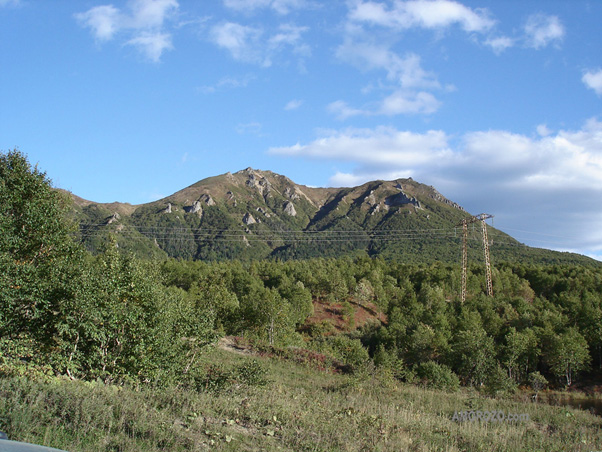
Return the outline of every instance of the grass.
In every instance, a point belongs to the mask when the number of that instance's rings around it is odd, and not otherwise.
[[[398,384],[368,367],[354,376],[324,372],[289,361],[247,356],[216,349],[204,357],[205,362],[231,369],[240,368],[241,364],[258,360],[268,380],[266,384],[249,384],[233,379],[211,392],[180,388],[132,388],[58,379],[45,382],[35,382],[24,379],[0,379],[0,430],[6,431],[10,438],[74,451],[194,451],[209,450],[232,451],[489,451],[589,451],[602,449],[602,419],[585,411],[507,399],[484,398],[472,390],[449,393]],[[521,422],[454,422],[453,413],[467,410],[494,410],[506,413],[528,414],[530,420]]]

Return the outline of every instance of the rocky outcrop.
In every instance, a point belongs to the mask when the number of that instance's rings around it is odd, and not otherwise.
[[[406,195],[402,190],[400,193],[387,197],[385,200],[386,205],[393,207],[403,206],[409,204],[413,205],[418,208],[421,208],[420,202],[414,197],[410,197]]]
[[[293,202],[286,202],[284,206],[284,213],[286,213],[286,214],[294,217],[298,214],[297,213],[293,204],[291,203]]]
[[[226,201],[231,202],[234,207],[236,207],[238,203],[233,192],[232,191],[228,191],[226,194]]]
[[[263,208],[262,207],[258,207],[256,210],[257,212],[262,213],[265,217],[269,218],[271,217],[270,213]]]
[[[385,212],[389,210],[389,206],[387,204],[381,203],[377,203],[379,204],[374,205],[370,213],[370,215],[374,215],[382,211],[383,212]]]
[[[166,208],[163,211],[162,209],[162,213],[168,214],[172,213],[172,204],[170,203],[168,203]]]
[[[283,195],[293,201],[296,200],[298,200],[300,197],[299,193],[294,189],[290,187],[288,187],[283,191]]]
[[[257,223],[256,219],[249,213],[247,212],[244,216],[242,220],[244,224],[249,225]]]
[[[188,213],[195,213],[200,216],[202,216],[203,212],[200,201],[196,201],[190,206],[188,206],[184,207],[184,211]]]
[[[385,199],[385,205],[392,207],[398,207],[406,205],[412,205],[418,208],[422,208],[420,203],[415,197],[409,196],[403,191],[403,185],[398,181],[395,187],[399,192],[399,193],[390,196]],[[411,178],[407,180],[411,180]]]
[[[121,219],[121,216],[118,214],[120,213],[115,212],[111,217],[110,216],[106,222],[107,225],[111,224]]]
[[[208,206],[213,206],[216,204],[211,195],[207,194],[203,194],[198,200],[204,203]]]
[[[247,168],[247,169],[243,171],[249,175],[245,183],[249,187],[257,189],[264,198],[270,195],[272,188],[271,183],[262,175],[251,168]]]
[[[374,206],[378,204],[378,202],[374,194],[374,190],[371,190],[368,195],[364,198],[364,202],[368,204],[370,206]]]
[[[292,201],[300,200],[299,199],[303,198],[312,205],[316,206],[313,200],[305,194],[300,188],[295,186],[293,187],[289,186],[281,193]],[[317,206],[318,208],[322,206]]]
[[[440,194],[435,188],[431,186],[432,194],[430,194],[430,197],[436,201],[444,203],[448,205],[464,212],[466,212],[466,211],[463,207],[456,203],[452,201],[451,201]]]

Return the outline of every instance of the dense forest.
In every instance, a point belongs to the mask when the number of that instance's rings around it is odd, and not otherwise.
[[[199,358],[222,335],[236,336],[268,350],[311,350],[342,364],[343,372],[355,372],[369,365],[381,368],[399,380],[453,390],[462,384],[492,393],[511,391],[521,385],[540,388],[546,385],[571,386],[587,373],[602,368],[602,267],[570,264],[544,265],[497,262],[493,270],[493,296],[486,296],[484,268],[474,263],[468,270],[468,296],[464,304],[460,300],[460,266],[440,263],[404,264],[368,256],[279,261],[275,260],[205,262],[168,259],[142,261],[118,248],[115,241],[106,241],[103,251],[93,256],[72,238],[75,226],[68,218],[69,198],[52,188],[49,179],[16,150],[0,156],[0,375],[40,377],[62,374],[74,379],[167,386],[190,385],[207,378],[208,369]]]

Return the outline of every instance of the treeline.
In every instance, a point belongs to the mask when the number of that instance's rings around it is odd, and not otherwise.
[[[198,357],[222,334],[241,336],[258,344],[295,351],[291,346],[306,348],[332,356],[353,371],[374,367],[400,380],[453,389],[462,383],[494,392],[510,390],[522,383],[538,388],[547,382],[570,386],[582,372],[602,367],[602,268],[573,265],[537,265],[499,264],[493,270],[494,297],[486,297],[484,270],[475,264],[468,272],[468,296],[465,303],[460,303],[460,267],[446,264],[403,264],[365,257],[292,261],[212,262],[169,260],[158,262],[141,261],[120,250],[115,241],[108,241],[103,251],[94,257],[71,239],[74,227],[67,219],[68,200],[51,188],[49,179],[16,150],[0,156],[0,375],[65,375],[77,379],[173,385],[204,378]],[[316,304],[336,307],[346,322],[345,329],[328,321],[309,322]],[[353,314],[360,309],[375,313],[373,320],[356,329]]]

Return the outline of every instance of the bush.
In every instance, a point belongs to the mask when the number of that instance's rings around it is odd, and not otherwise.
[[[351,339],[342,335],[331,338],[330,345],[334,356],[355,369],[359,367],[364,363],[369,360],[369,355],[367,349],[364,347],[359,339]]]
[[[397,357],[397,350],[386,350],[383,344],[380,343],[374,356],[374,362],[377,367],[383,371],[391,374],[391,376],[398,380],[409,382],[413,381],[413,372],[406,365],[402,359]]]
[[[232,378],[239,383],[249,386],[264,386],[268,383],[267,374],[267,369],[263,364],[256,360],[255,360],[241,364],[235,367],[232,372]]]
[[[455,373],[447,366],[433,361],[427,361],[427,362],[419,364],[415,369],[417,377],[426,386],[432,388],[453,391],[457,390],[459,387],[459,379]]]
[[[195,386],[196,390],[201,391],[218,392],[223,390],[230,386],[231,383],[230,378],[230,372],[225,369],[224,366],[216,364],[211,364],[206,368],[204,373],[194,377]]]
[[[537,393],[546,387],[548,383],[547,379],[537,371],[530,373],[528,377],[529,383],[532,389]]]
[[[498,364],[497,366],[493,367],[486,379],[484,390],[485,393],[493,396],[503,394],[515,392],[517,385],[508,375],[504,369]]]
[[[268,383],[267,374],[267,368],[257,360],[253,360],[238,365],[227,370],[223,365],[217,364],[211,364],[207,366],[204,372],[193,377],[194,383],[194,387],[199,391],[220,392],[234,385],[257,386],[264,386]]]

